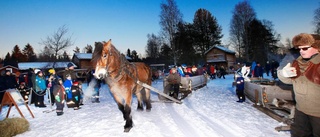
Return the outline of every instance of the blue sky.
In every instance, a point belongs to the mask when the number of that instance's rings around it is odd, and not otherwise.
[[[11,53],[14,46],[18,44],[21,49],[29,42],[35,49],[38,54],[44,48],[39,43],[47,37],[52,35],[58,28],[64,25],[69,29],[68,36],[72,37],[75,44],[66,51],[70,54],[73,54],[72,50],[77,46],[82,50],[87,44],[92,45],[98,41],[106,41],[112,38],[112,42],[121,52],[125,53],[127,49],[134,50],[143,55],[145,54],[145,49],[147,42],[147,35],[152,33],[157,34],[160,32],[159,17],[161,9],[160,4],[164,0],[0,0],[0,44],[1,48],[0,53],[0,58],[4,58],[8,51]],[[257,15],[257,19],[265,19],[271,21],[274,25],[275,30],[282,36],[282,40],[289,37],[291,40],[294,35],[304,32],[307,33],[312,33],[313,29],[312,21],[313,21],[314,10],[320,6],[319,0],[249,0]],[[202,8],[206,9],[212,13],[217,19],[223,30],[222,32],[224,36],[222,40],[223,44],[227,44],[229,37],[229,25],[235,5],[244,0],[175,0],[183,16],[184,21],[191,23],[194,15],[197,9]]]

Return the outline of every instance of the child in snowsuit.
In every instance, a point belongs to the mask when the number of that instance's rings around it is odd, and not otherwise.
[[[236,93],[239,99],[237,102],[241,103],[245,101],[244,88],[244,78],[240,76],[241,77],[237,77],[236,82]]]
[[[18,86],[18,90],[25,101],[27,102],[29,97],[30,92],[28,91],[31,90],[26,87],[24,82],[21,82],[19,88]]]
[[[73,83],[71,77],[71,75],[70,74],[66,74],[66,79],[64,83],[63,84],[63,85],[65,89],[66,97],[67,107],[69,108],[74,107],[74,102],[72,100],[72,93],[71,88],[73,84],[71,83]]]
[[[74,110],[78,110],[80,107],[79,108],[80,102],[80,97],[81,99],[80,95],[81,97],[80,92],[79,85],[77,81],[76,81],[74,82],[73,83],[73,84],[71,88],[72,96],[72,102],[74,102],[73,106],[74,108]]]
[[[35,100],[36,98],[35,106],[38,107],[46,107],[46,105],[44,103],[44,95],[46,94],[46,90],[47,88],[45,78],[41,70],[37,69],[35,71],[36,75],[35,80],[35,93],[36,97]]]
[[[55,100],[56,106],[56,110],[57,116],[59,116],[63,114],[63,110],[65,101],[65,90],[63,86],[63,82],[61,78],[59,78],[56,80],[56,84],[53,88],[53,93]]]

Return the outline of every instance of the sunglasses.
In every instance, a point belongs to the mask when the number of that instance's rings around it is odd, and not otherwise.
[[[300,50],[306,51],[307,50],[312,47],[310,45],[309,47],[297,48]]]

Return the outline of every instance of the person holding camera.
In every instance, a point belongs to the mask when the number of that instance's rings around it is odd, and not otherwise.
[[[320,97],[320,57],[319,53],[320,47],[320,35],[312,34],[301,33],[293,38],[292,43],[300,52],[300,56],[292,62],[292,66],[290,62],[284,67],[282,69],[278,69],[277,74],[279,79],[284,83],[293,85],[293,89],[295,97],[296,105],[295,113],[294,118],[294,122],[291,126],[291,136],[294,137],[319,137],[320,135]]]
[[[48,70],[49,74],[46,79],[48,84],[48,88],[50,89],[50,102],[52,106],[54,105],[55,101],[55,99],[53,93],[53,89],[56,84],[57,84],[57,79],[58,81],[59,77],[56,73],[55,69],[51,68],[53,69],[50,69]]]

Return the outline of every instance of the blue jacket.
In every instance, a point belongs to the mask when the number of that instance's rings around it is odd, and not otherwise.
[[[177,73],[178,72],[180,76],[185,77],[185,75],[181,67],[178,67],[177,69]]]
[[[35,81],[36,89],[35,87],[36,91],[37,92],[46,90],[47,86],[46,88],[46,82],[44,78],[37,76],[36,75]]]
[[[72,80],[70,80],[66,79],[63,85],[64,85],[66,94],[68,99],[71,99],[72,97],[72,93],[71,89],[72,85]]]

